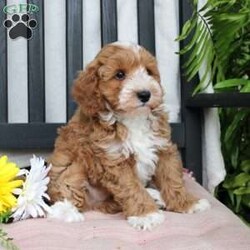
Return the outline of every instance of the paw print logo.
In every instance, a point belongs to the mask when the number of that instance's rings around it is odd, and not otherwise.
[[[11,39],[15,39],[18,37],[23,37],[27,39],[28,40],[32,37],[33,33],[33,29],[37,26],[37,21],[34,19],[30,19],[30,16],[26,14],[24,14],[21,16],[14,14],[11,18],[4,21],[4,25],[9,31],[9,36]]]

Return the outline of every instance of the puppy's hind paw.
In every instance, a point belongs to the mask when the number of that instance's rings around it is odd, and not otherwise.
[[[57,219],[66,222],[77,222],[84,221],[84,215],[78,211],[76,207],[69,201],[66,199],[63,201],[59,201],[52,205],[50,210],[47,216],[50,218]]]
[[[211,205],[208,200],[204,199],[199,199],[201,200],[197,200],[199,201],[193,205],[188,211],[187,213],[192,214],[190,213],[195,213],[204,211],[209,209],[210,207],[211,209]]]
[[[143,231],[147,230],[151,230],[158,225],[162,224],[164,221],[164,214],[160,211],[158,212],[150,213],[144,216],[131,216],[127,218],[129,224],[134,228],[138,230],[143,230]]]

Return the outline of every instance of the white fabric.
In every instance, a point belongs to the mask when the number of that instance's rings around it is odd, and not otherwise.
[[[27,40],[19,37],[13,40],[8,37],[7,45],[8,49],[7,53],[8,61],[8,119],[10,123],[24,123],[28,121],[28,92],[27,81],[28,77],[27,66]],[[26,0],[8,0],[6,5],[10,5],[22,3],[26,3]],[[7,18],[12,18],[9,14]]]
[[[209,108],[204,111],[204,123],[202,139],[203,141],[203,151],[202,149],[203,157],[203,184],[209,191],[213,193],[215,188],[220,182],[224,180],[226,174],[224,162],[222,155],[221,149],[220,136],[220,124],[219,119],[218,112],[217,108]],[[204,91],[206,93],[214,93],[214,91],[211,81],[209,85]],[[206,2],[206,0],[199,0],[198,5],[199,10]],[[199,73],[202,75],[204,74],[206,64],[204,63],[201,68]],[[209,82],[209,78],[208,76],[203,86],[206,86]]]
[[[203,157],[203,184],[212,194],[215,188],[218,184],[224,180],[226,173],[224,162],[221,151],[220,134],[220,126],[218,114],[218,109],[209,108],[204,111],[204,125],[202,138],[203,142],[203,151],[202,149]],[[205,92],[210,93],[214,93],[209,89]]]
[[[171,122],[175,122],[179,121],[180,101],[180,93],[179,89],[180,85],[179,83],[180,79],[179,62],[179,56],[174,53],[179,51],[179,44],[173,40],[179,35],[179,8],[178,1],[168,0],[155,0],[155,25],[156,55],[158,62],[159,69],[161,74],[161,80],[164,88],[165,94],[165,101],[167,109],[169,113],[169,118]]]
[[[87,0],[83,0],[83,63],[84,67],[91,61],[92,61],[101,48],[101,32],[100,9],[100,0],[93,0],[89,1]]]
[[[129,42],[138,43],[138,33],[137,12],[137,1],[131,0],[117,0],[117,9],[118,29],[118,40],[121,41],[127,41]]]
[[[46,113],[46,122],[66,122],[66,74],[65,70],[66,66],[66,58],[65,47],[66,43],[65,39],[66,31],[64,28],[66,23],[65,0],[44,0],[44,8],[45,46],[45,87]]]

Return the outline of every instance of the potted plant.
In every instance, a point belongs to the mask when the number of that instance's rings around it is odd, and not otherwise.
[[[208,85],[212,83],[216,92],[230,94],[232,92],[237,94],[233,101],[228,98],[228,108],[220,108],[219,113],[221,125],[221,135],[222,151],[227,173],[225,180],[217,187],[216,196],[220,200],[243,219],[246,223],[250,223],[250,216],[249,212],[250,206],[250,108],[239,107],[233,108],[237,99],[244,95],[249,97],[250,87],[250,0],[208,0],[202,8],[198,9],[198,0],[192,0],[193,10],[192,16],[185,24],[180,35],[177,39],[179,41],[186,41],[186,45],[179,51],[180,55],[188,54],[188,59],[184,65],[185,70],[188,81],[192,80],[197,74],[201,67],[205,65],[205,69],[200,76],[199,82],[194,90],[194,94],[202,92]]]

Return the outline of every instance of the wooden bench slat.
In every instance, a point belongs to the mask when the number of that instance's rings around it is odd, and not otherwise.
[[[196,180],[200,183],[202,183],[202,145],[201,136],[202,132],[201,121],[201,114],[200,110],[195,109],[191,109],[186,106],[187,101],[192,95],[193,90],[197,83],[198,77],[190,82],[187,82],[186,77],[181,73],[181,85],[180,83],[181,91],[181,118],[185,126],[185,144],[183,152],[183,158],[186,168],[187,168],[195,173]],[[179,13],[180,27],[183,27],[185,21],[191,17],[192,13],[192,9],[189,1],[179,0]],[[182,72],[184,62],[187,60],[187,55],[180,57],[180,72]],[[180,43],[182,49],[187,43],[186,39],[185,41]]]
[[[57,128],[65,124],[59,123],[52,123],[48,124],[42,123],[13,124],[0,123],[0,149],[52,149],[54,145],[54,141],[57,135]],[[172,131],[172,135],[173,141],[177,144],[179,148],[183,148],[184,144],[185,135],[184,130],[184,125],[180,123],[171,123]]]
[[[101,0],[101,29],[102,45],[117,41],[117,5],[116,0]]]
[[[28,106],[29,122],[41,122],[45,121],[45,84],[44,47],[44,14],[43,1],[37,0],[28,0],[28,4],[34,4],[39,7],[39,12],[35,12],[29,15],[30,19],[34,19],[37,21],[37,25],[34,32],[33,32],[32,36],[28,41]]]
[[[76,105],[71,96],[71,89],[73,82],[77,75],[78,71],[82,70],[83,64],[83,56],[82,39],[83,41],[82,34],[82,0],[66,0],[66,64],[67,70],[66,68],[67,76],[67,120],[71,117],[74,112]]]
[[[138,36],[139,44],[143,46],[148,50],[154,55],[155,55],[155,32],[154,11],[154,0],[145,0],[143,1],[139,0],[137,1],[138,11]]]

